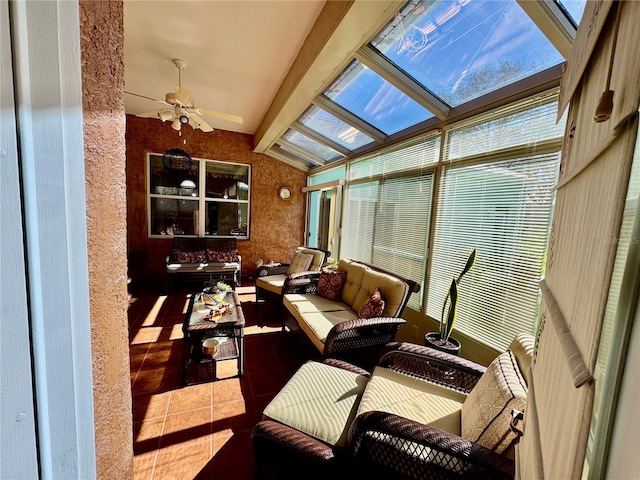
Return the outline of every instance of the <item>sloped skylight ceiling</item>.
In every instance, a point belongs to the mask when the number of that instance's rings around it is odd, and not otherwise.
[[[310,106],[272,148],[271,154],[284,149],[292,157],[311,167],[324,165],[377,148],[391,137],[401,135],[422,125],[436,125],[439,120],[446,120],[452,110],[486,95],[495,101],[505,87],[556,67],[565,59],[515,0],[409,0],[367,45],[362,46],[348,65],[314,101],[314,105]],[[548,9],[553,16],[564,15],[561,24],[570,26],[579,23],[586,0],[538,0],[542,3],[554,3],[561,8]],[[572,39],[576,31],[569,33]]]

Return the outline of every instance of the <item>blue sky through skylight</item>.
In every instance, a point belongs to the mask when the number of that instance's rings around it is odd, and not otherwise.
[[[312,106],[298,119],[301,123],[318,133],[344,147],[350,150],[354,150],[372,142],[374,140],[355,128],[349,125],[322,109],[316,106]]]
[[[449,105],[456,106],[561,63],[564,59],[514,0],[412,0],[405,5],[370,44],[374,48]]]
[[[380,76],[359,62],[354,60],[324,93],[328,98],[388,135],[392,134],[433,117],[431,113]]]

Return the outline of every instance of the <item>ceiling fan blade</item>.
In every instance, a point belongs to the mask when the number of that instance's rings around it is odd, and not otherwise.
[[[185,107],[193,107],[192,92],[182,86],[178,85],[175,90],[175,100],[178,105]]]
[[[198,114],[202,115],[221,119],[229,121],[240,124],[243,124],[243,117],[213,110],[201,108],[196,108],[195,110]]]
[[[163,109],[159,109],[138,114],[135,116],[142,118],[160,118],[163,122],[172,118],[173,118],[174,114],[173,109],[164,108]]]
[[[212,132],[214,129],[201,118],[193,113],[189,115],[189,125],[195,130],[201,130],[204,132]]]
[[[142,98],[150,100],[161,103],[167,105],[172,105],[165,101],[151,97],[148,96],[135,93],[126,91],[124,91],[124,93]]]

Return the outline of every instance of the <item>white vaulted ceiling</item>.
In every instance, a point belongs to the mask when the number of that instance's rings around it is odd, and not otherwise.
[[[299,1],[190,1],[124,0],[124,36],[125,90],[163,100],[166,92],[172,92],[178,80],[178,71],[171,60],[176,57],[185,60],[187,65],[182,74],[182,85],[192,91],[195,106],[243,116],[243,125],[207,117],[207,122],[217,129],[254,134],[325,2],[311,0]],[[163,107],[152,101],[125,94],[125,109],[127,113],[137,114]]]

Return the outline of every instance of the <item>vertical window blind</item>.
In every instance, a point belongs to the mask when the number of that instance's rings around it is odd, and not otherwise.
[[[349,171],[349,184],[346,192],[345,211],[341,257],[359,260],[390,270],[422,284],[421,293],[410,297],[409,306],[420,310],[426,268],[427,248],[434,175],[429,166],[437,162],[440,148],[440,135],[431,135],[363,160],[352,164]]]
[[[562,129],[555,122],[556,102],[538,101],[516,111],[504,110],[502,116],[495,112],[484,123],[478,119],[455,126],[448,132],[437,200],[426,313],[440,321],[443,300],[453,277],[460,273],[471,250],[477,248],[477,260],[474,269],[464,277],[459,288],[459,305],[455,329],[498,350],[504,350],[517,333],[533,332],[539,305],[539,282],[545,266],[553,199],[553,187],[556,183],[559,164]]]

